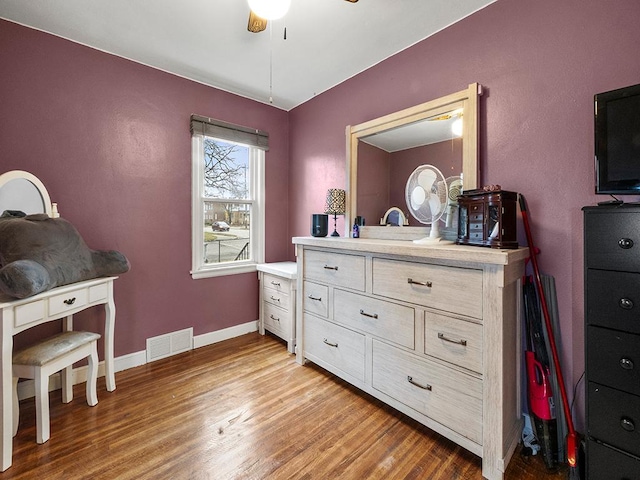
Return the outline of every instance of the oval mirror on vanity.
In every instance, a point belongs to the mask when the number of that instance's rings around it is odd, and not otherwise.
[[[407,179],[417,165],[426,164],[434,165],[441,170],[445,177],[462,176],[464,190],[476,189],[479,184],[478,151],[478,98],[481,93],[481,86],[473,82],[467,89],[353,126],[347,126],[347,192],[348,198],[345,225],[347,232],[356,215],[365,218],[369,236],[387,237],[389,229],[375,229],[389,208],[398,207],[406,213],[404,190]],[[393,230],[395,235],[418,236],[430,227],[416,226]],[[420,225],[414,219],[409,218],[409,225]],[[463,132],[453,132],[461,124]]]

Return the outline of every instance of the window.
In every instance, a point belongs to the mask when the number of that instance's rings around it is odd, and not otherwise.
[[[191,118],[192,144],[192,274],[193,279],[255,271],[257,263],[263,262],[264,256],[264,160],[268,137],[266,133],[194,115]]]

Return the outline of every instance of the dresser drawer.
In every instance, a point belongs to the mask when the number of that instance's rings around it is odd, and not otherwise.
[[[304,342],[305,354],[311,355],[335,367],[360,381],[364,381],[365,361],[365,336],[359,333],[310,315],[304,314],[305,325],[304,330]]]
[[[610,328],[632,332],[640,334],[640,274],[602,270],[588,269],[586,273],[587,323],[591,325],[598,325]]]
[[[264,328],[287,340],[287,332],[290,332],[292,320],[290,314],[287,310],[278,307],[271,304],[265,303],[264,306]]]
[[[587,464],[587,478],[590,480],[629,480],[638,478],[640,470],[640,458],[627,455],[614,449],[588,438],[587,443],[587,454],[586,458]]]
[[[593,326],[587,326],[587,374],[589,380],[640,396],[640,335],[631,334]]]
[[[446,426],[477,443],[482,445],[482,380],[473,377],[426,359],[422,360],[406,352],[373,339],[373,374],[372,383],[374,388]]]
[[[406,262],[386,259],[373,258],[373,293],[379,295],[438,309],[482,319],[482,282],[483,274],[481,270]]]
[[[49,316],[57,315],[68,311],[71,312],[82,308],[88,304],[88,288],[81,288],[81,289],[69,291],[69,292],[51,297],[48,301],[49,309]]]
[[[634,455],[640,456],[640,396],[633,395],[592,382],[588,386],[588,434],[608,444],[621,449]]]
[[[584,215],[586,236],[585,249],[585,263],[587,268],[609,269],[634,272],[640,270],[640,230],[638,226],[638,213],[620,211],[604,213],[589,211]]]
[[[14,327],[19,327],[38,322],[45,318],[45,300],[38,300],[38,301],[29,303],[15,307],[14,312]]]
[[[267,273],[263,273],[263,286],[279,292],[286,293],[290,292],[290,280],[285,278],[280,277]]]
[[[289,302],[289,295],[283,291],[279,291],[269,288],[265,286],[263,289],[263,301],[281,308],[288,310]]]
[[[415,349],[415,313],[413,308],[375,299],[357,294],[335,289],[334,294],[334,308],[333,317],[334,321],[379,337],[407,348]]]
[[[304,278],[339,287],[347,287],[356,290],[365,291],[365,256],[355,255],[338,254],[329,252],[310,250],[305,250],[304,263]]]
[[[479,373],[482,373],[483,335],[483,329],[482,325],[459,319],[427,311],[425,315],[425,354],[439,358],[446,361]]]
[[[328,315],[328,286],[316,284],[312,282],[304,281],[303,284],[303,305],[304,311],[312,313],[326,318]]]

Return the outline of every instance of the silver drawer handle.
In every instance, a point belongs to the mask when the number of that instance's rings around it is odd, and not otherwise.
[[[272,301],[276,301],[280,302],[280,298],[275,298],[277,297],[270,296],[270,297]]]
[[[270,283],[275,286],[279,286],[278,287],[282,285],[278,282],[271,281]]]
[[[333,343],[329,342],[325,337],[323,340],[323,341],[326,345],[337,348],[338,347],[338,343]]]
[[[361,315],[376,319],[378,319],[378,314],[371,314],[364,312],[361,308],[360,313]]]
[[[408,278],[408,283],[417,285],[424,286],[431,288],[432,286],[432,282],[428,281],[427,282],[415,281],[411,278]]]
[[[626,370],[633,370],[634,366],[634,365],[633,361],[627,358],[622,358],[619,363],[622,368]]]
[[[280,319],[276,317],[274,317],[271,313],[270,317],[272,320],[280,322]]]
[[[621,298],[619,301],[619,306],[624,309],[627,310],[631,310],[633,307],[634,306],[633,301],[627,298]]]
[[[69,305],[73,305],[75,303],[76,299],[76,297],[72,297],[74,298],[67,299],[63,301],[64,304]]]
[[[409,383],[418,387],[425,390],[432,391],[432,386],[428,384],[426,386],[416,382],[413,379],[411,376],[407,376],[407,380]]]
[[[630,249],[633,247],[634,243],[632,239],[628,238],[622,238],[618,240],[618,244],[620,248],[625,249]]]
[[[438,338],[444,341],[465,346],[467,345],[467,341],[463,339],[459,340],[454,340],[447,337],[442,333],[438,333]]]
[[[332,266],[324,265],[324,269],[333,270],[338,271],[338,266],[330,267]]]

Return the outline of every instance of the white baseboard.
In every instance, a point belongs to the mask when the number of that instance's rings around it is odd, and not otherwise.
[[[247,323],[200,335],[193,337],[193,348],[197,348],[213,344],[258,330],[258,321],[252,321]],[[114,368],[115,372],[123,371],[132,368],[143,365],[147,363],[147,356],[146,351],[140,351],[114,358]],[[35,396],[35,388],[33,380],[26,380],[18,383],[18,396],[20,400]],[[82,366],[73,369],[73,384],[84,383],[87,378],[87,366]],[[49,386],[49,391],[57,390],[61,388],[61,383],[60,374],[56,373],[50,377]],[[98,369],[98,377],[105,376],[104,361],[100,361]]]

